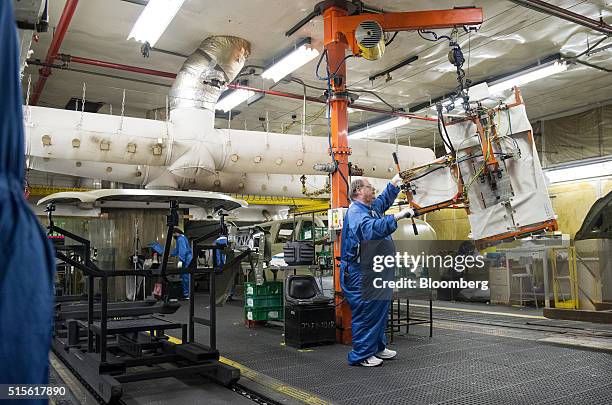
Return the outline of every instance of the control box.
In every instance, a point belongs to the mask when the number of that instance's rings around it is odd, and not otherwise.
[[[334,208],[328,210],[328,230],[342,230],[344,217],[348,208],[344,207]]]

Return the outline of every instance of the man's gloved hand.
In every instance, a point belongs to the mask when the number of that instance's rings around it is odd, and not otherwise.
[[[391,183],[396,187],[397,187],[401,184],[402,180],[402,179],[399,174],[397,174],[391,179]]]
[[[413,209],[411,208],[405,208],[397,213],[393,214],[396,221],[398,221],[403,218],[409,218],[413,217],[415,213]]]
[[[182,261],[178,261],[177,266],[178,270],[179,269],[183,267],[183,263]]]

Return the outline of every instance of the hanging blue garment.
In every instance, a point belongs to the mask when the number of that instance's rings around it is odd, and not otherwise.
[[[150,248],[159,255],[163,255],[164,249],[162,245],[158,242],[151,242],[146,246]]]
[[[19,77],[19,50],[15,19],[12,8],[13,1],[0,1],[0,132],[0,252],[3,262],[0,268],[0,384],[47,384],[49,374],[49,353],[52,336],[53,306],[53,285],[55,266],[54,253],[41,226],[24,199],[24,136],[21,87]],[[46,403],[46,400],[26,400],[25,403]]]
[[[360,255],[360,242],[375,240],[391,240],[391,235],[397,228],[397,223],[392,215],[384,215],[385,211],[390,208],[399,193],[400,189],[389,183],[383,192],[369,206],[358,201],[353,201],[349,207],[345,216],[343,225],[340,273],[341,283],[345,298],[350,305],[352,317],[352,350],[348,356],[349,364],[355,365],[385,349],[387,343],[385,333],[391,300],[367,300],[362,297],[362,274],[359,261]]]
[[[177,256],[182,263],[184,270],[188,267],[191,262],[193,256],[191,248],[188,239],[185,235],[181,234],[176,238],[176,247],[171,251],[170,256]],[[182,278],[183,296],[186,299],[189,295],[189,290],[190,274],[186,273],[182,273],[181,278]]]
[[[221,250],[219,250],[215,249],[215,269],[216,271],[220,271],[223,265],[225,264],[226,260],[226,254]],[[228,240],[226,236],[220,236],[214,241],[213,245],[216,246],[224,246],[224,247],[228,245]]]

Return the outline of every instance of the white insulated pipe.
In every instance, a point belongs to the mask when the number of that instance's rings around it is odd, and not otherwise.
[[[118,164],[108,164],[101,162],[79,161],[30,157],[28,161],[28,168],[41,171],[112,181],[150,188],[171,189],[201,189],[218,192],[254,195],[269,195],[298,198],[307,197],[302,192],[301,176],[288,174],[232,173],[221,172],[213,176],[202,176],[192,179],[181,178],[173,175],[162,167]],[[312,192],[326,187],[328,175],[306,175],[306,184],[307,192]],[[377,190],[382,191],[389,179],[369,179]],[[323,193],[317,198],[329,198],[329,193]]]
[[[171,122],[80,112],[39,107],[25,107],[30,109],[26,126],[26,155],[35,157],[132,165],[167,166],[172,173],[183,178],[193,179],[218,172],[239,173],[277,173],[299,175],[321,174],[313,169],[313,164],[330,162],[328,140],[324,137],[294,135],[227,129],[203,128],[197,124],[206,110],[183,110],[179,116],[185,122],[192,122],[202,136],[176,139],[175,123]],[[376,178],[389,178],[395,170],[391,156],[397,145],[365,140],[354,140],[349,142],[352,149],[351,162],[364,170],[364,176]],[[401,167],[408,168],[435,160],[435,155],[431,149],[406,146],[397,146]]]

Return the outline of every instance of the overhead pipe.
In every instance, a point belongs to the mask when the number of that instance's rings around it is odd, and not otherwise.
[[[104,77],[129,81],[138,83],[154,85],[165,87],[171,87],[171,84],[160,83],[144,80],[121,76],[103,73],[85,70],[83,70],[65,66],[60,64],[47,64],[38,60],[27,59],[27,65],[42,66],[62,70],[71,71],[79,73],[92,75]]]
[[[73,62],[76,63],[89,65],[131,72],[175,79],[177,75],[173,73],[139,67],[110,62],[87,58],[64,54],[59,54],[54,58],[67,63]]]
[[[169,94],[171,114],[177,109],[185,109],[208,110],[212,115],[211,120],[214,120],[214,107],[223,89],[223,84],[232,82],[242,69],[250,53],[251,48],[249,42],[241,38],[233,36],[212,36],[203,40],[196,50],[187,58],[177,75]]]
[[[282,92],[274,90],[267,90],[236,84],[229,84],[228,87],[232,89],[242,89],[264,94],[289,98],[300,100],[304,100],[305,97],[307,101],[322,104],[326,104],[326,100],[310,96],[304,97],[303,95],[291,93]],[[436,118],[427,117],[406,113],[399,111],[392,111],[370,107],[353,104],[351,104],[349,108],[365,111],[389,115],[398,117],[402,117],[420,120],[431,121],[437,121]]]
[[[47,64],[52,64],[56,58],[72,18],[76,10],[78,4],[78,0],[67,0],[50,45],[44,62]],[[51,68],[47,66],[39,70],[40,77],[34,87],[31,102],[32,105],[37,105],[48,77],[51,75]]]
[[[57,57],[65,62],[71,62],[87,64],[95,66],[138,73],[160,77],[171,78],[176,78],[177,74],[169,72],[155,70],[126,65],[87,58],[85,58],[62,54]],[[428,117],[397,111],[392,111],[371,107],[364,106],[356,104],[353,104],[349,107],[358,110],[382,114],[392,116],[435,122],[437,118]],[[249,90],[257,93],[294,99],[304,101],[304,95],[277,91],[276,90],[262,89],[236,84],[229,84],[227,88]],[[326,100],[317,97],[307,96],[305,100],[315,103],[326,104]]]
[[[510,0],[512,2],[528,8],[566,20],[589,28],[602,33],[608,36],[612,36],[612,27],[604,22],[603,19],[598,20],[592,19],[571,11],[540,0]]]

